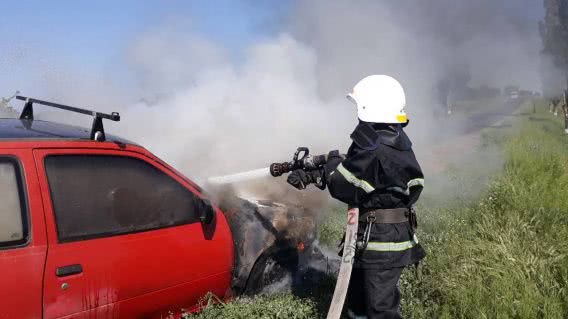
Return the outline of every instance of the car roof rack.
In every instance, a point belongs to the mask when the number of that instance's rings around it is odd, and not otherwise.
[[[114,121],[120,121],[120,116],[118,112],[113,112],[109,114],[97,112],[81,108],[66,105],[50,102],[28,97],[17,95],[15,99],[26,101],[22,112],[20,116],[20,120],[28,120],[33,121],[34,117],[33,112],[33,105],[34,103],[57,108],[68,111],[89,115],[94,117],[91,130],[90,139],[96,141],[105,141],[106,137],[103,124],[102,119],[106,119]]]

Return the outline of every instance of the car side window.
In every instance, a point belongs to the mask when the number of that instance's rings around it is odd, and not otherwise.
[[[57,227],[58,238],[60,242],[66,242],[149,230],[197,222],[199,221],[198,204],[200,200],[197,196],[166,174],[155,167],[139,159],[121,156],[97,155],[52,155],[45,158],[45,166]]]
[[[0,247],[13,246],[27,242],[27,232],[26,211],[22,180],[18,163],[14,159],[8,158],[0,158]]]

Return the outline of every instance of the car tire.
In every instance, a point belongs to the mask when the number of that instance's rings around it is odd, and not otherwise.
[[[289,284],[293,284],[298,268],[298,252],[294,249],[285,249],[276,251],[268,251],[262,255],[257,260],[251,271],[244,290],[242,294],[250,296],[265,292],[270,292],[272,288],[278,290]]]

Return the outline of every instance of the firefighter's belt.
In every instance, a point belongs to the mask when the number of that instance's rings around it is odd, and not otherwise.
[[[408,208],[398,208],[394,209],[378,209],[366,211],[362,212],[359,217],[359,222],[368,222],[369,220],[374,218],[374,223],[385,224],[394,224],[401,223],[409,221],[410,211]]]

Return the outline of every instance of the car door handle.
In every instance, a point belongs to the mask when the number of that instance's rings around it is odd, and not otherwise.
[[[72,275],[82,273],[83,270],[81,265],[79,264],[76,264],[72,265],[64,266],[56,268],[56,276],[59,277],[69,276]]]

